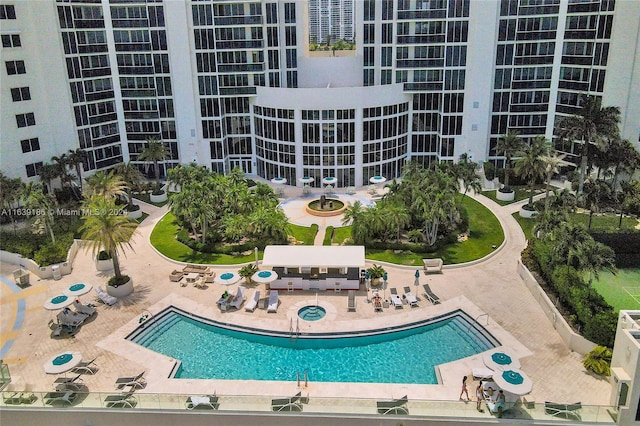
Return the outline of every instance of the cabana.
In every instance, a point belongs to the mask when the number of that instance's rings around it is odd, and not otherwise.
[[[265,247],[262,265],[273,268],[280,278],[270,283],[270,289],[291,291],[298,290],[325,291],[358,290],[360,283],[360,269],[365,266],[365,253],[364,246],[274,246]]]

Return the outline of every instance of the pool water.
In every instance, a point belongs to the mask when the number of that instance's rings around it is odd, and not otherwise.
[[[298,311],[298,317],[306,321],[317,321],[325,317],[326,313],[325,309],[319,306],[305,306]]]
[[[174,377],[181,378],[293,381],[298,373],[307,372],[310,381],[323,382],[404,383],[413,384],[437,384],[435,366],[486,351],[500,344],[487,333],[479,333],[480,326],[465,315],[457,314],[430,324],[403,331],[359,337],[301,338],[277,337],[226,329],[194,319],[170,309],[153,323],[147,324],[142,332],[134,332],[127,338],[145,347],[181,361],[181,365]]]

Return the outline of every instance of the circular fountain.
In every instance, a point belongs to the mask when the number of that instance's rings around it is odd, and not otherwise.
[[[307,204],[306,209],[307,213],[314,216],[324,217],[328,217],[337,216],[342,214],[346,208],[346,204],[338,199],[332,198],[328,198],[323,195],[320,198],[312,201]]]
[[[326,314],[326,310],[320,306],[316,306],[310,305],[302,308],[298,310],[298,317],[306,321],[317,321],[323,318]]]

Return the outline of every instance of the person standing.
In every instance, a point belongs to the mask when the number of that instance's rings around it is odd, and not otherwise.
[[[470,398],[469,397],[467,386],[467,376],[465,375],[462,380],[462,385],[461,392],[459,398],[460,399],[462,399],[462,395],[465,394],[466,394],[466,398],[467,402]]]
[[[484,397],[482,385],[483,385],[482,381],[481,379],[476,389],[477,405],[477,409],[479,412],[483,412],[483,410],[481,407],[481,402],[483,401]]]

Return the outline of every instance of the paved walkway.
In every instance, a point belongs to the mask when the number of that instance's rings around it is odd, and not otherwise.
[[[139,227],[133,240],[134,251],[128,249],[120,261],[124,272],[134,277],[135,293],[111,307],[99,306],[98,315],[85,324],[74,339],[51,339],[47,323],[55,314],[42,308],[44,301],[75,282],[85,282],[104,287],[109,276],[96,271],[89,253],[80,250],[75,260],[73,273],[57,281],[32,279],[32,286],[15,294],[3,279],[1,286],[3,343],[12,340],[4,359],[18,383],[31,383],[36,390],[51,390],[54,377],[46,375],[42,368],[46,360],[63,351],[76,349],[87,359],[96,358],[101,370],[94,376],[86,376],[85,382],[91,391],[112,391],[116,377],[136,374],[146,369],[149,380],[149,392],[205,392],[215,388],[217,394],[285,395],[296,389],[294,383],[246,381],[168,380],[160,374],[164,367],[151,362],[145,351],[135,355],[121,353],[120,349],[107,345],[112,336],[134,328],[142,312],[147,309],[157,313],[157,308],[172,302],[204,312],[216,319],[267,328],[287,330],[292,308],[313,297],[308,292],[283,293],[279,313],[267,315],[264,311],[222,313],[213,306],[222,288],[214,284],[203,290],[170,282],[167,275],[181,265],[161,257],[149,243],[149,234],[166,209],[143,205],[143,210],[150,215]],[[548,321],[516,272],[516,264],[525,242],[524,236],[511,214],[515,206],[501,207],[486,197],[474,196],[477,200],[493,210],[505,229],[506,244],[491,258],[476,265],[445,270],[443,274],[422,277],[445,302],[435,307],[422,299],[416,309],[387,310],[376,314],[367,302],[365,291],[358,291],[358,308],[356,313],[347,313],[345,296],[333,294],[320,294],[320,301],[338,312],[334,318],[314,326],[332,329],[373,328],[439,315],[443,310],[464,309],[475,317],[488,313],[488,329],[499,336],[505,347],[521,358],[522,369],[532,378],[534,385],[530,400],[580,401],[584,404],[608,404],[611,387],[607,381],[598,379],[584,371],[578,354],[569,351]],[[480,355],[441,366],[442,385],[357,385],[314,383],[310,392],[315,396],[344,395],[385,398],[410,389],[412,399],[458,400],[460,378],[482,364]],[[413,283],[414,268],[389,267],[389,286],[401,287]],[[6,330],[13,330],[19,308],[15,308],[17,300],[24,300],[24,316],[14,333],[5,336]],[[405,367],[406,360],[390,357],[389,369]],[[294,200],[289,197],[285,203],[285,211],[295,206]],[[15,266],[0,264],[2,276]],[[294,222],[307,220],[301,216],[291,218]],[[80,298],[90,302],[91,295]],[[366,192],[355,195],[366,198]],[[233,269],[218,267],[218,271]]]

